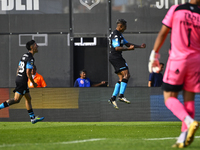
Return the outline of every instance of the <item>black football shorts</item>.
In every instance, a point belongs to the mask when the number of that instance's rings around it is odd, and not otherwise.
[[[128,66],[125,60],[126,59],[120,58],[117,58],[113,59],[109,59],[110,64],[111,63],[115,70],[116,75],[117,74],[122,71],[124,70],[128,70]]]
[[[29,93],[29,90],[27,82],[26,83],[20,82],[16,82],[16,86],[14,90],[13,89],[14,94],[16,92],[22,95],[27,94],[25,93]]]

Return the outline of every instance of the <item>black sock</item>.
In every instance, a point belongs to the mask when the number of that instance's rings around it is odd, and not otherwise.
[[[124,97],[124,94],[120,94],[119,96],[120,98]]]
[[[4,107],[8,107],[9,105],[5,100],[4,105]]]
[[[31,119],[34,119],[35,117],[34,113],[32,109],[28,110],[29,115]]]
[[[113,101],[117,100],[116,99],[116,96],[112,96],[111,99]]]

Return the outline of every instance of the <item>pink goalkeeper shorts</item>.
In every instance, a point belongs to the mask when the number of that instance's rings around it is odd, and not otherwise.
[[[171,85],[183,85],[183,90],[198,93],[200,92],[200,57],[199,55],[195,55],[193,56],[183,60],[170,60],[169,58],[167,64],[163,79],[163,82],[167,83]]]

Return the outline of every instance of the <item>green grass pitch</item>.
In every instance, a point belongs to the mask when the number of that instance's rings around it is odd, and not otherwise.
[[[30,122],[0,122],[0,149],[3,150],[63,150],[61,149],[70,150],[164,150],[177,149],[170,146],[175,143],[176,139],[175,138],[180,135],[180,130],[181,122],[39,122],[35,124],[31,124]],[[195,140],[190,146],[185,149],[189,150],[200,150],[200,131],[198,130],[195,135]]]

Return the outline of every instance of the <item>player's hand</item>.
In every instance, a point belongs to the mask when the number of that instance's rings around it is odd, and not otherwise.
[[[141,48],[146,48],[146,44],[144,42],[141,46]]]
[[[130,50],[134,50],[134,45],[131,45],[127,48]]]
[[[34,82],[33,85],[35,89],[38,85],[37,84],[37,83]]]
[[[160,66],[159,62],[160,54],[155,52],[156,51],[152,50],[150,55],[149,60],[148,68],[150,73],[155,72],[157,72],[157,69],[158,71]]]

